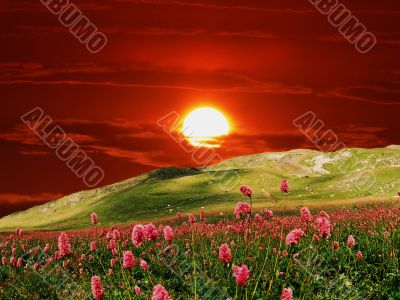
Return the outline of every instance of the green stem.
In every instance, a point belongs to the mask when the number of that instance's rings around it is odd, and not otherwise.
[[[195,253],[195,249],[194,232],[194,227],[192,224],[192,247],[193,255],[192,253],[193,261],[193,268],[194,286],[194,296],[195,296],[194,300],[197,300],[197,281],[196,268]]]
[[[253,299],[255,295],[260,279],[264,271],[265,266],[267,261],[269,248],[270,244],[270,239],[269,237],[267,251],[265,257],[261,271],[257,279],[257,281],[251,297],[251,299]]]
[[[274,274],[276,277],[276,269],[279,257],[279,254],[278,254],[281,248],[282,244],[282,240],[280,240],[279,247],[279,249],[277,251],[274,267]],[[268,289],[267,294],[268,295],[270,290],[273,283],[273,279],[272,279]],[[283,225],[281,225],[281,236],[283,232]]]

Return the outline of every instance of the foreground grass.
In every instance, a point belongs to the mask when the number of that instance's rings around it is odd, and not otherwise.
[[[186,220],[176,220],[171,229],[174,236],[171,241],[166,241],[165,224],[155,228],[153,239],[144,237],[139,246],[137,236],[132,236],[132,227],[105,230],[94,227],[89,230],[68,232],[72,253],[62,255],[57,240],[59,232],[35,232],[18,236],[2,236],[1,241],[3,264],[0,268],[0,299],[89,299],[93,297],[90,284],[92,276],[99,276],[103,286],[105,299],[151,299],[154,285],[162,284],[173,299],[279,299],[284,288],[292,289],[294,299],[400,299],[399,249],[400,245],[400,206],[391,204],[338,210],[325,214],[315,214],[308,222],[296,215],[271,217],[270,212],[262,211],[251,217],[244,215],[238,220],[226,214],[211,224],[207,215],[193,223]],[[234,266],[246,265],[250,271],[242,286],[234,276]],[[304,233],[297,244],[288,245],[285,238],[293,228],[302,229]],[[330,235],[324,238],[319,229],[317,219],[323,216],[332,224]],[[135,266],[131,269],[123,267],[125,251],[131,251],[135,258]],[[219,247],[224,244],[230,248],[231,260],[223,262],[220,258]],[[347,245],[349,235],[355,236],[355,246]],[[140,266],[140,260],[147,261],[148,270]],[[96,252],[90,249],[90,242],[96,242]],[[340,246],[335,250],[332,244],[336,241]],[[135,287],[142,289],[138,296],[135,292]],[[17,259],[21,257],[21,265],[17,266]]]

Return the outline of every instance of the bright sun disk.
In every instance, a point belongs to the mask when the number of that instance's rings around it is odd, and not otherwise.
[[[201,147],[207,147],[216,148],[221,146],[220,142],[218,138],[229,134],[230,128],[229,124],[225,116],[219,111],[213,108],[207,107],[203,107],[196,109],[189,113],[184,120],[182,130],[183,135],[185,136],[188,142],[194,146]]]

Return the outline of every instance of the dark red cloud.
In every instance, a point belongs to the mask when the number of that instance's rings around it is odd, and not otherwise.
[[[108,36],[108,45],[95,56],[78,42],[40,2],[3,0],[0,4],[0,104],[0,145],[2,170],[0,177],[0,214],[4,215],[87,187],[20,120],[21,115],[37,106],[42,107],[105,172],[104,184],[109,184],[163,166],[193,166],[192,152],[186,152],[157,125],[157,120],[175,110],[182,116],[202,104],[220,108],[231,120],[234,130],[217,152],[223,158],[269,151],[282,151],[297,148],[317,148],[312,142],[294,127],[293,120],[311,109],[324,123],[324,129],[334,131],[340,141],[349,147],[378,147],[400,143],[398,113],[400,102],[399,20],[400,4],[395,1],[342,0],[345,4],[377,38],[378,43],[372,51],[364,55],[357,52],[308,1],[214,0],[96,0],[84,0],[74,3]]]

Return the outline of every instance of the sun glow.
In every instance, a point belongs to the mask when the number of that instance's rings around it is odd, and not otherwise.
[[[202,107],[197,109],[196,109],[189,113],[184,120],[182,128],[182,133],[191,145],[198,147],[203,147],[216,148],[221,147],[222,137],[228,135],[230,131],[229,123],[226,117],[221,112],[216,109],[208,107]]]

